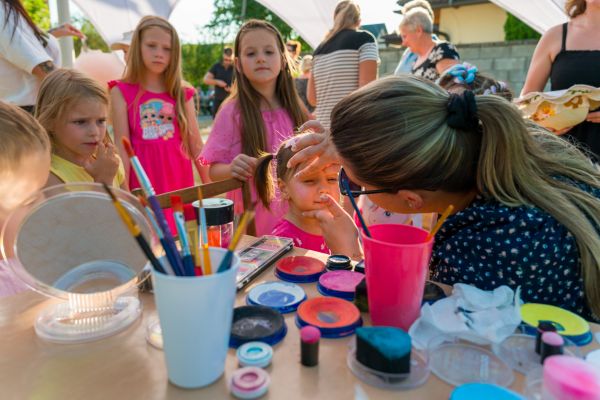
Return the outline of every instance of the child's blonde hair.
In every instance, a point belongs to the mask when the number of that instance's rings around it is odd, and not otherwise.
[[[582,153],[566,141],[538,127],[527,125],[517,107],[496,95],[475,96],[479,129],[457,129],[450,126],[448,104],[452,95],[437,85],[410,75],[400,77],[388,77],[369,84],[341,100],[334,108],[331,115],[331,138],[341,157],[360,181],[379,188],[457,192],[476,190],[483,195],[510,207],[535,206],[550,214],[574,236],[578,246],[587,303],[595,315],[600,315],[600,262],[600,200],[580,188],[576,183],[581,183],[600,190],[600,173]]]
[[[13,172],[18,168],[24,157],[32,154],[36,152],[50,153],[50,141],[48,135],[43,127],[35,118],[25,111],[16,106],[0,101],[0,175]]]
[[[181,57],[181,47],[179,37],[174,27],[164,18],[157,16],[145,16],[139,22],[133,34],[123,79],[125,82],[137,84],[142,82],[145,67],[143,62],[141,45],[143,33],[147,30],[154,27],[162,29],[171,34],[171,55],[169,64],[164,72],[164,82],[167,89],[167,93],[174,99],[176,104],[175,109],[183,148],[186,154],[191,158],[195,157],[190,146],[186,109],[185,108],[185,94],[182,76]],[[133,107],[137,107],[137,100],[142,95],[141,91],[136,97]]]
[[[261,110],[262,95],[256,91],[246,76],[235,68],[234,73],[235,77],[229,101],[236,100],[241,114],[242,146],[242,153],[253,157],[257,157],[266,152],[266,136],[264,123]],[[282,69],[276,80],[275,95],[281,104],[282,108],[286,110],[295,126],[300,126],[308,119],[300,105],[301,101],[296,91],[290,67],[292,62],[285,47],[285,43],[279,31],[270,23],[260,20],[250,20],[243,24],[236,36],[234,47],[234,59],[239,60],[241,49],[241,43],[245,34],[251,31],[262,29],[271,33],[275,36],[279,53],[282,58]]]
[[[109,100],[107,90],[103,87],[94,79],[78,71],[70,69],[59,69],[50,73],[42,82],[38,95],[35,110],[35,116],[48,133],[54,144],[55,140],[53,137],[56,124],[64,118],[67,111],[75,104],[86,99],[91,99],[106,105],[108,110]],[[104,140],[105,144],[110,141],[109,135],[105,135]]]
[[[275,159],[276,169],[276,178],[286,182],[291,178],[298,167],[291,168],[287,168],[287,164],[294,154],[291,148],[290,139],[281,144],[276,154],[265,154],[260,157],[254,176],[254,181],[258,196],[265,208],[269,209],[270,203],[275,196],[275,191],[276,183],[271,173],[271,162]]]

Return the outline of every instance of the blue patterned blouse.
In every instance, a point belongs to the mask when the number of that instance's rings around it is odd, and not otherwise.
[[[574,236],[549,214],[539,208],[523,206],[519,207],[509,207],[495,200],[489,200],[478,196],[467,208],[448,218],[436,236],[431,265],[432,279],[446,284],[463,283],[471,284],[483,290],[491,290],[501,285],[507,285],[514,289],[520,285],[522,298],[526,302],[535,302],[555,305],[574,312],[589,320],[596,321],[586,303],[578,249]],[[593,190],[594,195],[600,198],[600,190]]]

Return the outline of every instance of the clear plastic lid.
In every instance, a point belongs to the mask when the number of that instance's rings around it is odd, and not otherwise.
[[[441,336],[433,339],[428,347],[430,369],[439,378],[452,385],[459,386],[463,384],[475,382],[495,384],[501,386],[507,387],[511,385],[514,379],[513,371],[502,359],[489,350],[489,346],[479,345],[457,338]]]

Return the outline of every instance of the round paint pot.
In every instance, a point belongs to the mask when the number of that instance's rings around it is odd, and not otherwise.
[[[318,292],[325,296],[339,297],[345,300],[352,301],[354,300],[356,287],[364,278],[364,274],[346,270],[338,270],[327,272],[320,276],[317,286]]]
[[[299,286],[293,283],[273,281],[274,282],[266,282],[256,286],[251,289],[246,298],[247,305],[260,305],[272,308],[282,313],[295,312],[300,303],[306,300],[306,295],[304,290]]]
[[[272,346],[280,342],[287,335],[287,328],[283,316],[277,311],[271,308],[263,306],[242,306],[234,309],[230,340],[229,346],[235,348],[248,342],[257,341],[263,342]]]
[[[326,268],[328,271],[345,270],[351,270],[352,268],[351,261],[349,257],[344,255],[332,255],[327,258]]]
[[[564,309],[551,305],[532,303],[527,303],[521,306],[521,313],[523,324],[523,330],[526,334],[535,335],[537,331],[538,324],[541,322],[548,322],[556,327],[556,332],[578,346],[583,346],[589,344],[593,339],[589,323],[576,314]]]
[[[319,329],[324,338],[338,338],[348,336],[354,334],[356,327],[362,326],[362,321],[359,310],[354,304],[342,299],[331,297],[317,297],[306,301],[301,304],[297,311],[296,324],[300,327],[310,325]]]
[[[230,383],[230,390],[232,395],[240,399],[256,399],[264,395],[267,391],[270,385],[270,376],[265,370],[257,367],[245,367],[235,371],[232,376]]]
[[[294,283],[305,283],[316,282],[325,269],[325,264],[320,260],[312,257],[304,256],[290,256],[279,260],[276,265],[275,274],[279,279]]]
[[[273,354],[273,350],[271,346],[262,342],[248,342],[239,347],[236,353],[239,363],[243,367],[252,366],[262,368],[267,367],[271,362]]]
[[[455,388],[451,394],[449,400],[479,400],[483,399],[506,400],[526,400],[521,395],[500,386],[492,384],[476,383],[467,383]]]

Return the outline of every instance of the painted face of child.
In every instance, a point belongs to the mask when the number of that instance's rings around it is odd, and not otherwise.
[[[294,177],[289,178],[287,182],[279,181],[280,189],[284,197],[288,199],[290,206],[301,212],[315,210],[323,208],[324,206],[320,198],[322,194],[327,194],[338,200],[340,195],[337,178],[338,178],[339,166],[330,166],[307,177],[300,178]]]
[[[167,68],[171,60],[172,42],[171,34],[167,30],[157,27],[152,27],[147,29],[142,33],[141,44],[141,48],[142,60],[146,69],[155,74],[162,74]]]
[[[252,84],[262,84],[275,81],[282,69],[282,57],[278,47],[276,36],[271,32],[265,29],[254,29],[244,34],[241,40],[240,49],[240,57],[235,59],[238,68],[247,78]]]
[[[89,98],[78,101],[66,111],[62,120],[58,121],[55,128],[51,134],[54,141],[54,151],[59,156],[78,165],[83,166],[95,153],[100,143],[104,140],[106,133],[107,105],[98,100]]]
[[[10,171],[6,171],[0,174],[0,225],[1,227],[10,213],[22,205],[46,184],[50,170],[50,156],[49,152],[36,151],[25,155],[15,168]]]

